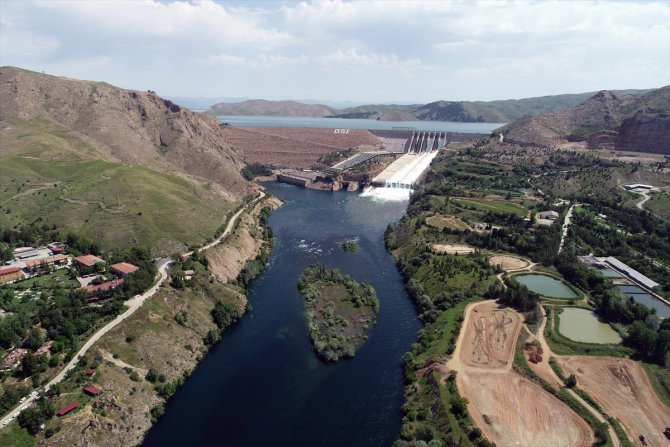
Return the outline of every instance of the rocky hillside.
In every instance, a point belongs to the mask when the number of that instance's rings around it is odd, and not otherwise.
[[[39,221],[78,231],[111,246],[120,246],[141,242],[158,251],[170,250],[201,241],[211,236],[229,210],[254,188],[239,175],[244,162],[222,137],[222,128],[215,119],[194,113],[152,93],[126,90],[101,82],[82,81],[46,75],[10,67],[0,67],[0,206],[6,207],[0,215],[0,227],[19,225]]]
[[[566,141],[585,141],[593,148],[599,148],[649,152],[670,153],[670,85],[639,96],[613,93],[609,91],[599,92],[579,105],[563,111],[522,118],[502,129],[506,142],[523,145],[551,147]]]
[[[334,109],[324,105],[312,104],[305,104],[293,101],[248,100],[235,103],[218,103],[211,106],[210,112],[219,115],[260,115],[283,116],[298,116],[321,117],[332,116]]]

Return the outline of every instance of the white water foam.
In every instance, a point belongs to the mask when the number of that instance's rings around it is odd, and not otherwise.
[[[380,187],[371,187],[366,189],[359,195],[362,197],[368,197],[375,201],[405,201],[409,200],[412,190],[400,188]]]

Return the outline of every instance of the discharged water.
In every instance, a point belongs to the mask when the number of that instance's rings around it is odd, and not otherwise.
[[[270,192],[288,202],[270,216],[270,225],[275,233],[275,248],[267,270],[250,285],[249,297],[253,310],[224,335],[223,339],[203,360],[192,376],[166,407],[165,414],[147,436],[144,445],[148,447],[183,446],[336,446],[359,447],[389,446],[400,433],[403,390],[402,357],[410,349],[420,325],[392,258],[384,248],[383,235],[388,223],[398,220],[404,213],[407,201],[377,201],[354,193],[313,191],[278,183],[265,185]],[[377,325],[354,359],[327,365],[319,361],[312,350],[304,318],[304,301],[297,289],[297,281],[305,266],[319,261],[376,288],[380,303]],[[359,249],[352,253],[343,252],[340,243],[354,240]]]
[[[600,321],[595,313],[587,309],[575,308],[564,308],[560,315],[560,325],[559,329],[562,335],[572,340],[580,342],[602,344],[617,344],[623,342],[618,333],[612,329],[610,325]]]
[[[547,297],[570,299],[578,297],[576,293],[562,281],[545,275],[535,274],[514,275],[514,280],[526,286],[531,291]]]

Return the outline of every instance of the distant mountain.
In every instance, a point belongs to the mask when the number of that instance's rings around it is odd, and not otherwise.
[[[408,121],[412,120],[431,121],[509,123],[526,116],[534,116],[544,113],[560,111],[578,105],[596,93],[569,94],[519,99],[488,101],[438,101],[426,104],[373,104],[342,108],[338,108],[317,104],[306,104],[294,101],[273,101],[255,100],[232,103],[220,103],[210,107],[210,113],[232,115],[314,116],[353,119],[365,119],[389,121]],[[640,95],[650,90],[624,90],[616,93]]]
[[[532,117],[524,117],[502,128],[506,143],[551,147],[566,141],[586,141],[590,147],[607,148],[635,151],[670,153],[670,85],[641,95],[622,94],[610,91],[601,91],[574,107],[558,112],[547,113]]]
[[[300,116],[321,117],[330,116],[337,110],[324,105],[314,104],[305,104],[294,101],[247,100],[235,103],[219,103],[210,107],[210,112],[219,115],[261,115],[284,116]]]
[[[11,208],[0,213],[0,229],[38,222],[74,230],[109,247],[141,244],[150,246],[155,252],[170,253],[210,237],[221,222],[224,213],[235,206],[253,187],[239,175],[244,161],[229,147],[222,135],[222,128],[216,119],[192,112],[151,92],[126,90],[101,82],[83,81],[41,74],[11,67],[0,67],[0,202]]]
[[[214,104],[225,102],[240,102],[250,99],[245,97],[192,97],[170,96],[166,96],[167,99],[179,105],[195,111],[203,111],[209,109]]]

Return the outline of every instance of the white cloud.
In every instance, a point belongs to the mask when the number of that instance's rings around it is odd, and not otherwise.
[[[326,94],[368,95],[376,100],[432,100],[441,98],[488,99],[613,88],[652,87],[670,83],[670,4],[660,1],[638,2],[572,1],[367,1],[259,2],[198,0],[18,1],[3,0],[0,21],[0,62],[75,77],[93,77],[133,88],[147,86],[177,95],[283,97],[291,90],[298,97],[323,98]],[[322,91],[325,80],[340,89]],[[350,96],[332,99],[362,99]]]

